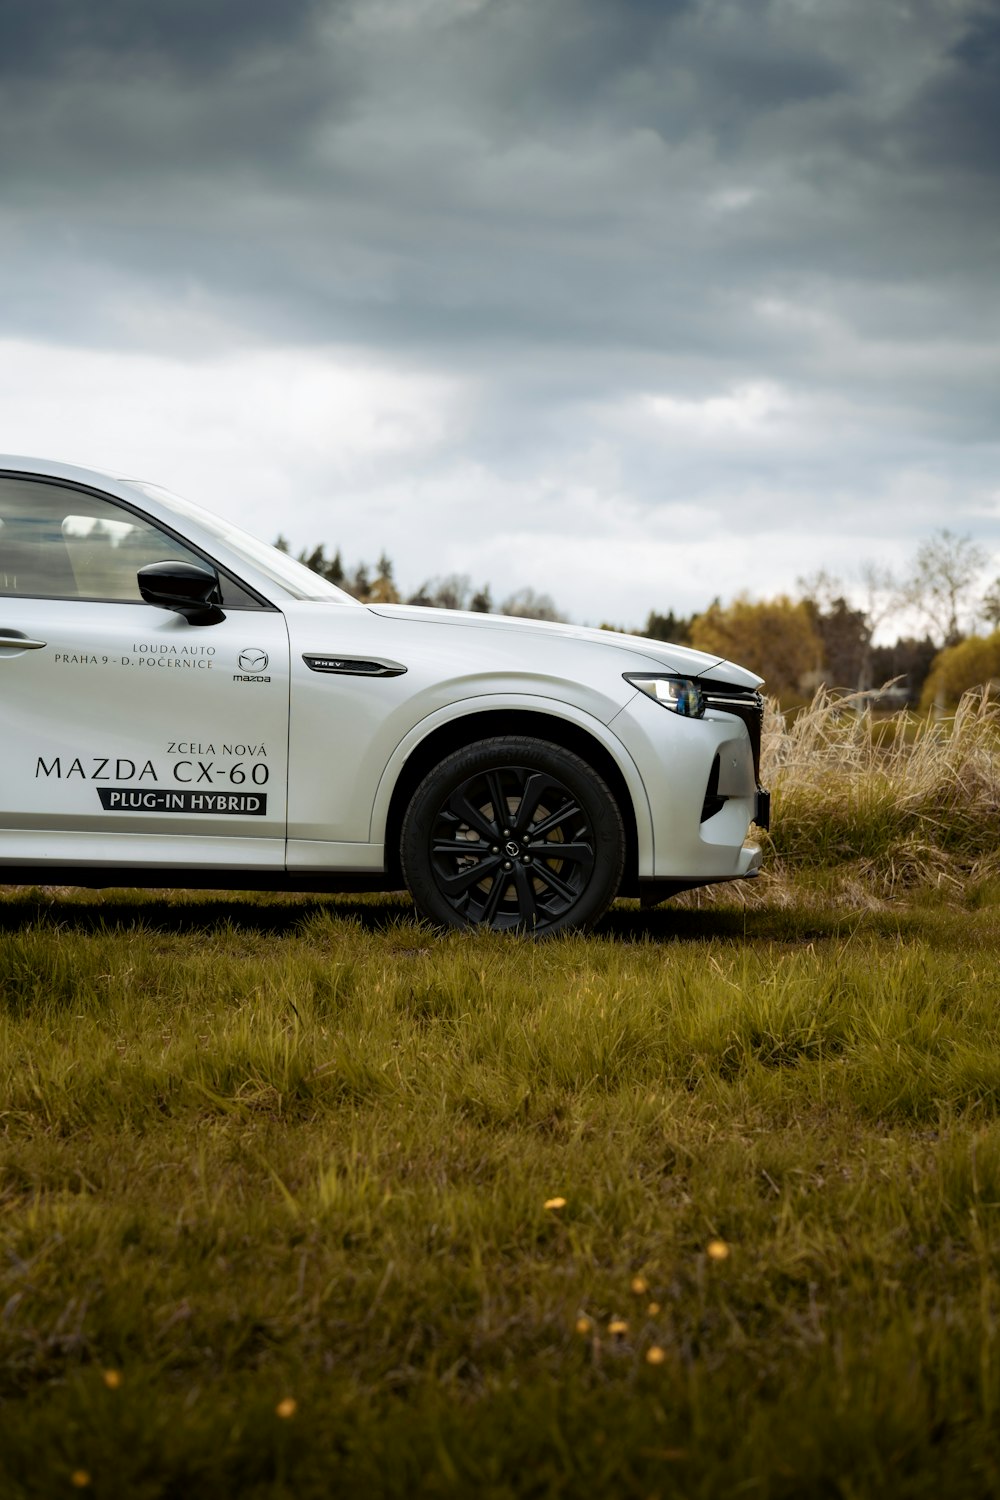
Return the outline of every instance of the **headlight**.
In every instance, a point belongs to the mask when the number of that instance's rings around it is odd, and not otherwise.
[[[692,718],[704,717],[706,703],[704,695],[695,681],[671,675],[660,675],[625,673],[623,677],[635,687],[679,715]]]

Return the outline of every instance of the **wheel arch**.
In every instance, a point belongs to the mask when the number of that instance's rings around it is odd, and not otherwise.
[[[618,806],[625,831],[626,851],[620,894],[635,894],[638,880],[640,835],[633,792],[622,769],[609,748],[588,728],[545,709],[519,708],[479,708],[433,727],[409,749],[395,777],[385,817],[384,838],[386,872],[394,880],[402,880],[400,861],[400,839],[405,811],[418,785],[429,771],[450,753],[483,739],[508,734],[530,735],[571,751],[588,763],[607,784]]]

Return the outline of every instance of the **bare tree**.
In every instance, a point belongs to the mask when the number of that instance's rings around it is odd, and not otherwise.
[[[810,601],[820,613],[829,612],[838,600],[845,599],[845,586],[839,577],[831,574],[825,569],[820,569],[813,573],[799,576],[796,581],[799,596],[805,601]]]
[[[523,587],[508,597],[500,606],[500,612],[509,615],[541,620],[558,621],[561,617],[553,600],[548,594],[536,593],[531,587]]]
[[[859,578],[864,594],[863,612],[865,623],[865,631],[858,683],[858,689],[865,690],[874,686],[872,679],[872,654],[874,637],[881,625],[899,610],[903,597],[903,591],[890,569],[866,559],[859,568]]]
[[[415,594],[408,598],[407,603],[455,610],[465,610],[470,607],[471,587],[468,575],[451,574],[446,576],[426,580]]]
[[[962,619],[975,613],[974,594],[979,577],[988,560],[985,551],[968,534],[958,535],[945,528],[938,531],[918,549],[911,576],[904,586],[904,601],[925,620],[940,645],[955,645],[963,636]]]
[[[848,598],[849,593],[857,600],[858,590],[846,588],[840,579],[824,570],[797,580],[802,597],[813,612],[815,625],[823,646],[824,668],[845,686],[852,677],[858,691],[872,688],[872,661],[873,639],[879,628],[900,606],[901,591],[891,571],[871,561],[865,561],[857,570],[862,598],[861,607],[853,607]]]
[[[980,615],[991,627],[994,631],[1000,628],[1000,576],[990,586],[983,598],[980,607]]]

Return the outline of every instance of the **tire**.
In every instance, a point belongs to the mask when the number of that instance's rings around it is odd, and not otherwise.
[[[589,927],[601,917],[617,894],[625,862],[625,834],[620,810],[606,783],[578,755],[537,738],[513,736],[487,739],[455,751],[425,777],[415,791],[404,818],[401,837],[403,875],[420,914],[439,927],[482,928],[540,936]]]

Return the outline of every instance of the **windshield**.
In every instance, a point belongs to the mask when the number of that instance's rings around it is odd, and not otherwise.
[[[216,537],[259,572],[278,584],[297,600],[322,600],[344,604],[357,604],[353,597],[291,557],[211,512],[156,485],[137,481],[135,488],[177,513],[194,521],[207,532]]]

